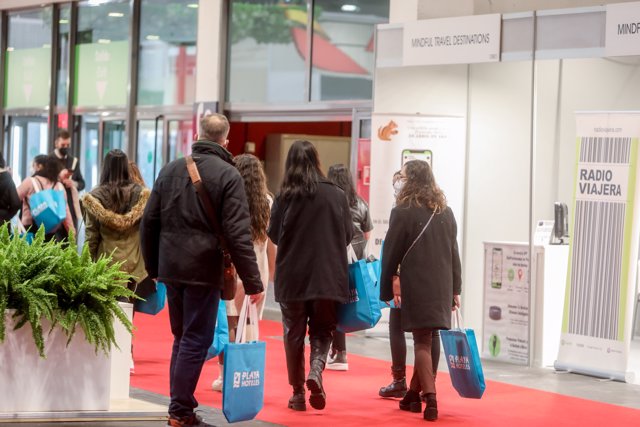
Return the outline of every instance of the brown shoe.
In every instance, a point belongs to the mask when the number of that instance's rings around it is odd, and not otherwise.
[[[202,427],[215,427],[214,425],[206,423],[202,418],[194,413],[190,416],[181,418],[170,415],[168,419],[167,425],[173,427],[185,427],[189,426]]]

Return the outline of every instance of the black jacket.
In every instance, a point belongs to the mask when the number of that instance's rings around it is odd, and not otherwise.
[[[0,172],[0,225],[10,220],[18,211],[22,205],[17,193],[16,187],[9,172]]]
[[[218,241],[212,225],[190,179],[186,165],[186,160],[182,158],[171,162],[162,169],[155,183],[144,213],[140,229],[142,254],[150,277],[169,284],[223,287],[223,260]],[[193,144],[193,156],[203,182],[216,209],[216,213],[229,247],[230,254],[247,294],[261,293],[263,289],[251,238],[249,210],[242,178],[234,166],[231,154],[221,146],[213,142],[201,140]]]
[[[312,197],[287,200],[277,197],[273,205],[268,233],[271,240],[278,246],[275,275],[275,299],[279,302],[289,302],[325,299],[346,302],[348,293],[347,245],[352,241],[353,227],[350,210],[345,194],[339,187],[323,179],[318,185],[317,193]]]
[[[454,296],[461,294],[461,266],[457,242],[457,226],[452,210],[447,207],[443,212],[436,214],[426,230],[402,262],[400,274],[401,291],[402,329],[406,331],[426,328],[447,329],[451,328],[451,310]],[[392,280],[405,254],[432,215],[432,211],[426,208],[416,207],[395,207],[391,212],[389,228],[385,238],[382,259],[381,286],[381,300],[386,301],[393,299]]]
[[[81,172],[79,159],[71,155],[70,154],[63,158],[59,158],[55,149],[51,154],[51,156],[57,159],[60,164],[62,169],[69,169],[72,173],[71,180],[77,183],[77,191],[80,192],[85,189],[85,181]],[[73,205],[72,189],[66,188],[65,189],[67,196],[67,201],[74,226],[77,230],[78,224],[78,219],[76,216],[76,211]]]

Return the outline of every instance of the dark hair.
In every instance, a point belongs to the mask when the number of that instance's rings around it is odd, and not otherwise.
[[[146,187],[146,184],[142,176],[139,168],[135,162],[131,161],[129,163],[129,170],[130,180],[134,183],[138,184],[143,187]]]
[[[132,183],[130,178],[128,158],[124,152],[118,149],[113,149],[107,153],[104,159],[100,182],[99,186],[106,190],[111,204],[111,210],[117,213],[125,213],[129,199],[130,193],[123,190]]]
[[[268,192],[264,170],[258,158],[250,154],[243,154],[235,157],[235,164],[244,181],[244,187],[248,202],[251,220],[251,232],[253,241],[264,242],[267,238],[267,230],[270,218],[270,206],[268,198]]]
[[[1,151],[0,152],[0,168],[5,168],[6,164],[6,163]]]
[[[34,158],[33,162],[37,164],[42,165],[42,168],[34,173],[34,176],[40,176],[45,178],[54,183],[58,182],[59,178],[59,175],[63,168],[61,163],[56,157],[48,155],[38,155]]]
[[[407,162],[404,166],[405,174],[407,179],[406,183],[398,195],[397,202],[397,206],[412,206],[427,207],[433,210],[443,210],[447,207],[446,197],[435,181],[431,168],[427,162],[419,160],[414,160]]]
[[[328,171],[327,178],[343,190],[351,207],[357,207],[358,196],[355,190],[352,176],[348,168],[343,164],[335,164],[330,167]]]
[[[200,121],[201,137],[208,140],[218,143],[222,142],[222,140],[227,137],[230,126],[227,118],[221,114],[213,113],[204,116]]]
[[[71,136],[68,130],[64,128],[59,128],[56,134],[56,139],[69,139]]]
[[[296,140],[289,149],[285,165],[285,173],[280,190],[280,196],[286,199],[291,199],[301,197],[308,197],[314,195],[317,190],[318,181],[325,176],[320,169],[318,152],[313,144],[306,140]]]

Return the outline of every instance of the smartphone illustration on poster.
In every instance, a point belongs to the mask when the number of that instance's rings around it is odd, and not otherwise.
[[[432,160],[433,154],[431,150],[423,150],[407,149],[402,150],[402,166],[409,161],[414,160],[421,160],[427,162],[431,168],[433,167]]]
[[[491,287],[496,289],[500,289],[502,285],[502,279],[503,259],[502,248],[492,248],[492,261],[491,270],[492,274],[491,283]]]

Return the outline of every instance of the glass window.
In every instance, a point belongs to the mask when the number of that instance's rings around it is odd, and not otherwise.
[[[323,100],[372,99],[374,59],[374,36],[375,24],[388,23],[389,9],[389,0],[347,1],[340,0],[315,0],[315,6],[313,30],[311,100]],[[303,31],[306,38],[306,31],[299,29],[299,33]]]
[[[270,0],[231,0],[230,5],[229,34],[228,88],[227,98],[230,102],[279,103],[305,102],[305,72],[306,38],[300,34],[306,32],[306,0],[292,0],[285,2]]]
[[[163,164],[163,122],[160,120],[140,120],[138,123],[138,148],[137,163],[144,181],[151,188]]]
[[[140,53],[138,80],[138,105],[173,105],[192,104],[195,98],[196,39],[197,35],[197,0],[143,0],[141,6]]]
[[[57,93],[57,106],[67,106],[68,87],[69,67],[69,47],[70,25],[71,5],[61,5],[59,11],[59,19],[58,23],[59,29],[58,44],[58,70]]]
[[[89,0],[78,3],[78,25],[76,55],[76,71],[74,105],[79,106],[124,106],[127,101],[128,69],[129,65],[129,44],[130,2],[126,0],[103,1]]]
[[[51,43],[52,7],[9,13],[8,40],[6,52],[6,80],[4,105],[8,108],[43,108],[49,105],[50,84],[51,76]]]

